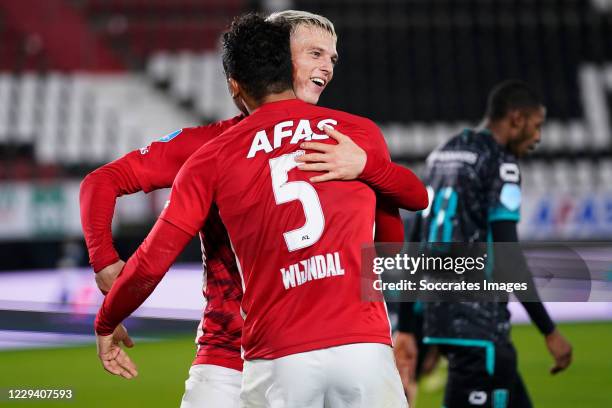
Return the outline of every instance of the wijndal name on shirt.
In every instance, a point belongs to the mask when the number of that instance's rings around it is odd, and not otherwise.
[[[271,141],[265,129],[257,131],[253,138],[251,146],[247,155],[247,159],[253,158],[258,152],[262,151],[268,153],[280,147],[284,140],[290,138],[289,144],[297,144],[303,141],[320,140],[324,140],[329,138],[325,133],[314,133],[311,127],[311,122],[307,119],[301,119],[298,121],[284,121],[276,124],[274,127]],[[337,121],[333,119],[330,118],[319,121],[316,126],[322,132],[325,126],[334,127],[331,125],[337,125]]]
[[[311,281],[337,276],[344,275],[345,271],[342,266],[339,252],[335,252],[322,255],[316,255],[304,260],[299,261],[299,262],[280,269],[284,286],[286,290],[294,287],[299,286]]]

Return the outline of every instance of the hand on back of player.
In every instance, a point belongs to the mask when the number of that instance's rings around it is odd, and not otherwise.
[[[132,379],[138,375],[137,368],[127,354],[121,347],[121,342],[130,349],[134,345],[124,325],[120,324],[111,335],[103,336],[96,334],[96,343],[98,356],[105,370],[114,375],[117,375],[127,379]]]
[[[554,366],[550,370],[550,374],[556,374],[566,369],[570,364],[572,360],[572,346],[566,338],[556,329],[553,332],[546,336],[545,341],[546,341],[546,345],[555,362]]]
[[[326,173],[313,177],[309,180],[314,183],[335,180],[353,180],[359,177],[363,171],[367,160],[367,153],[360,147],[349,137],[325,125],[324,130],[327,135],[338,142],[336,145],[316,142],[305,142],[300,145],[300,148],[317,151],[313,153],[308,153],[296,158],[297,163],[301,163],[298,168],[305,171],[318,171]]]

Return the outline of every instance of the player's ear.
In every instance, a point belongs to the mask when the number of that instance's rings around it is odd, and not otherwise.
[[[514,110],[513,110],[509,113],[510,123],[512,128],[518,129],[522,129],[525,125],[526,120],[526,116],[525,113],[518,109]]]
[[[240,96],[240,87],[238,83],[235,79],[230,77],[227,81],[228,85],[228,89],[231,96],[234,100]]]

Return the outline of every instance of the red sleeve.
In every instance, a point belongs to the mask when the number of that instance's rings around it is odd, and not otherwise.
[[[114,247],[113,243],[111,226],[117,197],[139,191],[141,187],[126,158],[125,157],[100,168],[86,176],[80,187],[80,211],[82,227],[92,267],[96,273],[105,267],[118,261],[119,257]]]
[[[375,217],[375,242],[402,243],[404,240],[404,227],[403,222],[400,216],[399,209],[385,200],[377,196],[377,203]]]
[[[111,226],[117,197],[141,191],[149,192],[161,188],[167,188],[171,186],[180,168],[195,151],[240,121],[243,117],[237,116],[231,119],[204,126],[184,129],[170,134],[144,148],[131,152],[116,161],[104,166],[88,175],[81,184],[80,199],[81,221],[92,267],[96,273],[105,267],[118,261],[119,257],[113,245]]]
[[[399,209],[385,200],[377,196],[377,203],[375,217],[375,243],[403,243],[404,239],[404,225],[399,213]],[[395,256],[398,252],[399,245],[388,246],[382,245],[377,247],[377,252],[379,256]]]
[[[100,335],[110,335],[116,327],[120,323],[142,304],[153,291],[174,261],[188,243],[193,236],[159,218],[148,236],[128,261],[106,297],[96,317],[95,324],[95,332]]]
[[[410,170],[404,167],[391,162],[389,154],[382,134],[377,126],[372,123],[367,130],[369,138],[376,144],[373,149],[366,150],[367,158],[366,165],[359,179],[366,183],[382,197],[386,200],[400,208],[415,211],[425,209],[428,204],[428,195],[425,187],[419,178]]]

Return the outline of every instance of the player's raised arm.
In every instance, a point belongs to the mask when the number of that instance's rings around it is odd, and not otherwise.
[[[324,127],[325,133],[337,142],[335,145],[315,142],[304,142],[300,147],[318,152],[303,155],[296,161],[304,163],[299,168],[306,171],[322,171],[327,173],[312,178],[311,182],[320,182],[334,180],[352,180],[358,178],[368,184],[381,196],[398,207],[410,210],[420,210],[426,208],[428,203],[426,190],[419,178],[410,170],[391,161],[386,147],[378,149],[371,149],[367,152],[355,143],[351,138],[336,130],[329,127]],[[370,126],[372,140],[378,144],[384,145],[384,140],[380,131],[376,126]]]
[[[230,119],[205,126],[178,130],[153,142],[148,146],[131,152],[117,160],[103,166],[87,175],[81,184],[80,191],[80,207],[82,227],[92,267],[96,273],[96,282],[102,293],[107,293],[124,265],[114,247],[111,226],[117,197],[141,191],[148,192],[158,189],[171,187],[180,168],[192,154],[204,144],[241,120],[241,115]]]

